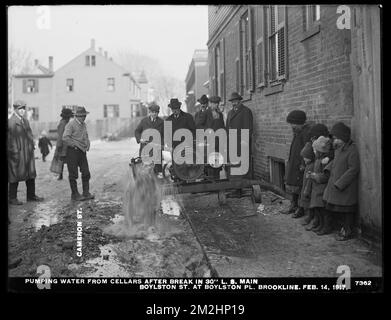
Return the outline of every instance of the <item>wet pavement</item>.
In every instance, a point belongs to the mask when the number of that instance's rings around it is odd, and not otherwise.
[[[133,138],[119,141],[94,142],[88,155],[91,177],[91,191],[96,194],[94,200],[76,203],[71,201],[66,168],[64,172],[64,180],[60,181],[49,171],[53,150],[46,163],[36,159],[37,175],[36,184],[37,194],[46,198],[42,203],[25,203],[21,206],[10,206],[9,211],[9,276],[37,276],[37,267],[42,264],[50,266],[52,277],[207,277],[213,275],[223,277],[283,277],[288,276],[317,277],[321,276],[335,277],[338,265],[349,265],[353,276],[380,276],[382,272],[380,251],[360,239],[355,239],[344,242],[337,242],[332,235],[318,236],[314,232],[305,231],[299,220],[279,213],[289,204],[284,199],[265,191],[262,205],[252,203],[249,191],[242,199],[227,197],[227,205],[219,206],[216,194],[194,194],[166,196],[156,214],[156,225],[141,234],[123,233],[125,222],[123,199],[128,183],[129,164],[130,158],[138,154],[138,147]],[[77,241],[78,222],[82,223],[82,246]],[[20,183],[18,198],[25,201],[25,185]],[[81,258],[77,254],[80,246],[82,251]]]

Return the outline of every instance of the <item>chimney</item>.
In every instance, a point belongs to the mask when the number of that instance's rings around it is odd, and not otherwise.
[[[38,59],[35,59],[34,62],[35,66],[38,66],[39,62]]]
[[[107,51],[104,51],[104,55],[106,59],[108,58],[108,54]]]
[[[91,39],[91,49],[95,49],[95,39]]]
[[[53,72],[53,56],[49,56],[49,68],[50,72]]]
[[[102,47],[99,47],[99,52],[102,56]]]

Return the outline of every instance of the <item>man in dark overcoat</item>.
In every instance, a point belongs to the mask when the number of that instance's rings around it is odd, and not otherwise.
[[[290,214],[299,209],[298,205],[299,197],[303,183],[303,177],[305,165],[303,159],[300,154],[306,143],[310,141],[310,136],[309,131],[311,127],[310,123],[306,123],[306,113],[301,110],[293,110],[288,114],[286,122],[291,125],[293,133],[293,139],[290,148],[288,162],[286,168],[285,181],[286,187],[286,191],[291,194],[292,197],[290,206],[288,210],[281,212],[284,214]],[[303,212],[299,212],[294,216],[297,218],[305,214]]]
[[[205,95],[203,95],[197,100],[200,104],[200,110],[197,112],[196,113],[194,117],[196,129],[205,129],[206,127],[206,112],[208,109],[209,100],[207,96]]]
[[[180,108],[182,103],[178,99],[172,98],[167,106],[172,109],[172,114],[165,121],[172,121],[172,138],[176,130],[181,129],[187,129],[191,131],[194,139],[195,139],[195,131],[196,129],[194,120],[192,115],[181,110]],[[183,136],[181,141],[172,141],[172,147],[173,149],[183,141],[184,137]]]
[[[8,144],[7,148],[8,154],[8,171],[9,193],[9,204],[16,205],[20,205],[23,203],[17,199],[17,193],[18,183],[21,181],[25,181],[27,189],[27,201],[43,201],[43,197],[38,197],[35,193],[35,181],[36,175],[34,149],[35,149],[32,131],[28,120],[24,117],[26,109],[26,103],[19,100],[13,104],[14,111],[8,122]]]
[[[135,131],[135,136],[137,143],[140,143],[140,148],[139,155],[141,156],[142,151],[145,146],[152,141],[152,137],[148,140],[142,139],[142,134],[144,130],[151,129],[156,129],[160,133],[160,137],[161,141],[160,146],[164,145],[163,136],[164,126],[164,122],[158,115],[161,107],[153,103],[148,107],[149,112],[148,116],[142,119]],[[155,165],[154,169],[155,173],[162,172],[162,167],[161,163]],[[161,154],[160,157],[161,159]]]
[[[249,169],[246,174],[245,174],[240,177],[247,178],[251,178],[252,171],[251,168],[252,163],[251,159],[252,155],[251,144],[252,144],[253,126],[253,116],[252,112],[249,108],[242,104],[241,100],[244,98],[236,92],[233,92],[231,95],[229,100],[232,104],[232,109],[228,113],[226,126],[227,130],[227,134],[229,137],[229,129],[237,129],[237,140],[236,144],[237,150],[237,154],[241,156],[242,148],[248,148],[249,158]],[[241,129],[249,129],[249,141],[242,141]],[[228,139],[228,150],[233,147]],[[228,155],[229,158],[229,152]]]

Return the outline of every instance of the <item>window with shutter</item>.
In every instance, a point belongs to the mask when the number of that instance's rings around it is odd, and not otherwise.
[[[236,92],[240,92],[240,86],[241,88],[240,81],[240,63],[239,59],[236,59],[235,63],[236,79]]]
[[[304,22],[304,27],[306,31],[307,31],[314,27],[320,20],[320,5],[306,5],[304,8],[304,16],[303,14]]]
[[[286,6],[274,5],[270,6],[269,13],[269,58],[270,63],[269,68],[270,82],[272,83],[287,78],[287,60],[286,43],[287,39],[286,30]]]
[[[257,38],[256,57],[256,82],[258,87],[265,86],[265,60],[264,29],[265,31],[264,25],[265,21],[264,16],[264,10],[263,6],[257,6],[255,14],[256,14],[256,34]]]
[[[226,96],[225,74],[225,40],[224,38],[220,40],[221,56],[221,66],[220,71],[221,69],[220,75],[221,93],[221,99],[223,104],[225,104]]]
[[[104,105],[104,107],[103,111],[104,115],[103,114],[104,118],[107,118],[107,105]]]

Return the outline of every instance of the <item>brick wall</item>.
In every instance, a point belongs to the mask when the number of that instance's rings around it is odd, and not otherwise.
[[[321,10],[320,31],[304,40],[303,13],[303,6],[287,6],[288,77],[281,92],[267,95],[268,87],[256,89],[243,103],[253,111],[255,130],[255,161],[254,166],[256,176],[260,177],[269,181],[269,156],[287,160],[292,135],[290,126],[285,121],[288,113],[294,109],[300,109],[305,111],[309,120],[324,123],[329,126],[340,120],[345,121],[349,126],[353,115],[353,89],[350,68],[350,30],[338,30],[336,26],[337,17],[336,6],[322,5]],[[238,24],[240,16],[247,10],[247,6],[242,6],[241,10],[232,18],[226,28],[215,38],[210,40],[208,47],[211,56],[214,47],[224,36],[225,40],[225,70],[226,96],[236,89],[235,60],[239,57],[238,42]]]

